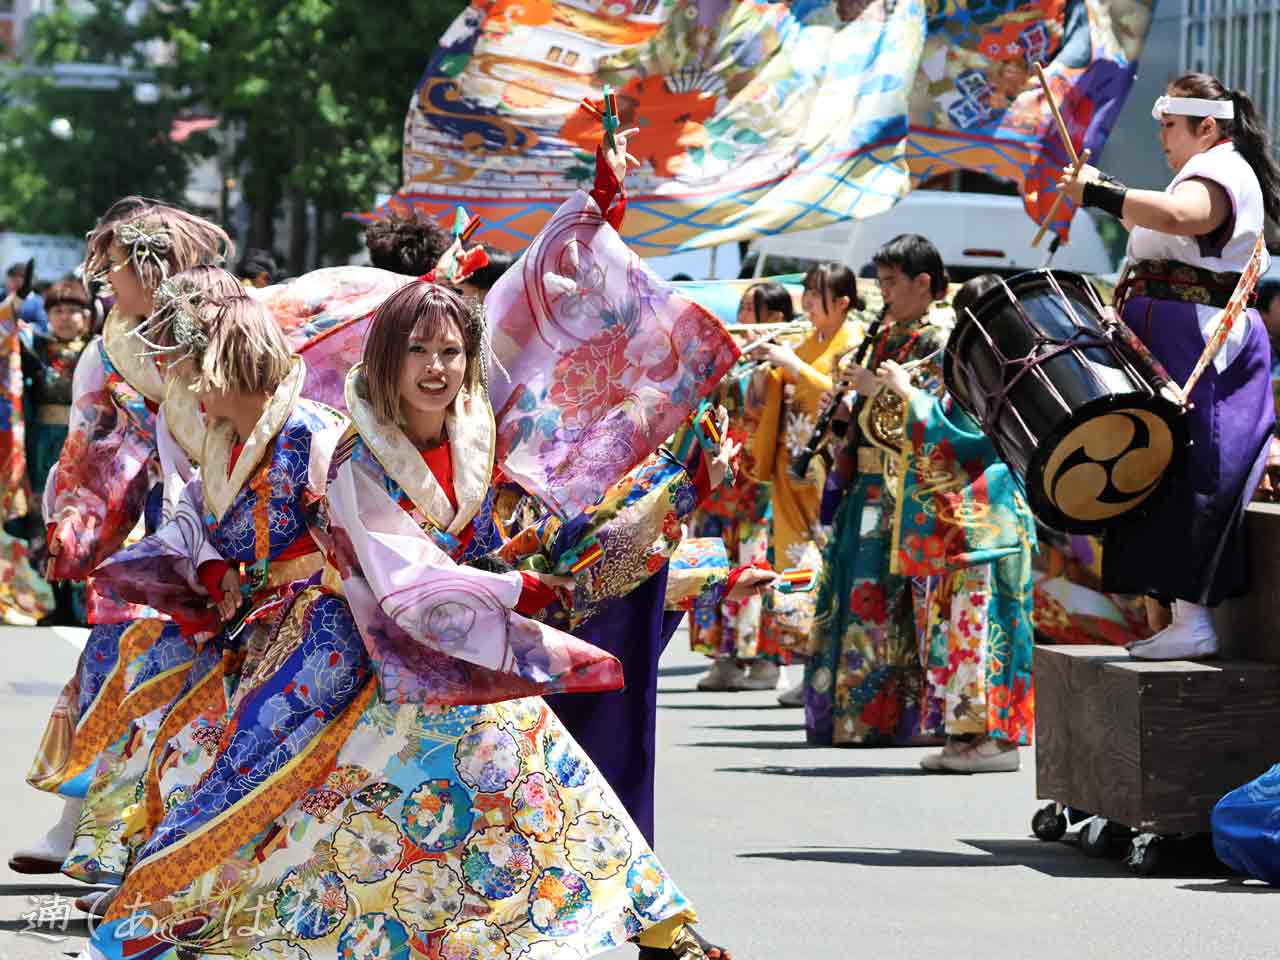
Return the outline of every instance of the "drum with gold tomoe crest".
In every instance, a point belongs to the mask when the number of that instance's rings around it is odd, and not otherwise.
[[[1109,321],[1101,300],[1086,278],[1064,271],[1034,270],[1000,281],[957,318],[944,361],[945,382],[954,399],[979,422],[1009,467],[1024,481],[1031,510],[1046,525],[1066,532],[1097,533],[1120,521],[1150,499],[1186,448],[1186,423],[1164,371],[1123,324]]]

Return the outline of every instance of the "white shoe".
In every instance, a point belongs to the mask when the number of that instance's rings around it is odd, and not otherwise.
[[[751,690],[777,690],[780,678],[780,669],[778,664],[772,661],[760,659],[755,659],[749,665],[742,689]]]
[[[777,700],[780,705],[787,707],[803,707],[805,703],[804,694],[804,683],[802,682],[788,688],[778,695]]]
[[[64,861],[71,851],[84,802],[82,798],[64,798],[64,807],[58,822],[33,845],[16,851],[9,860],[9,868],[15,872],[26,874],[46,874],[59,873]]]
[[[1139,659],[1163,661],[1201,658],[1217,655],[1219,647],[1209,608],[1182,600],[1175,600],[1172,624],[1149,638],[1128,645],[1127,649],[1131,656]]]
[[[1017,748],[1006,749],[998,742],[988,739],[983,740],[951,756],[943,756],[940,761],[942,769],[955,773],[978,773],[1015,772],[1020,769],[1020,752]]]
[[[935,772],[942,772],[946,770],[943,762],[945,758],[957,755],[967,749],[969,745],[968,741],[950,737],[942,750],[934,753],[927,754],[919,760],[919,766],[926,771]]]
[[[709,670],[698,681],[696,686],[699,691],[722,692],[744,690],[747,677],[747,670],[731,658],[715,659]]]

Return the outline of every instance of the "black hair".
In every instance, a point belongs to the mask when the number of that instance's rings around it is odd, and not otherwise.
[[[26,262],[18,262],[11,265],[6,272],[6,277],[11,277],[17,275],[24,275],[26,267]]]
[[[1280,281],[1270,281],[1259,285],[1258,290],[1256,307],[1260,313],[1266,313],[1270,308],[1272,301],[1280,296]]]
[[[949,280],[940,252],[927,238],[917,234],[901,234],[879,248],[872,259],[875,266],[896,267],[911,279],[926,273],[930,278],[930,288],[934,299],[940,299],[945,296]]]
[[[1169,83],[1169,89],[1182,96],[1212,100],[1231,100],[1235,117],[1230,120],[1217,119],[1216,124],[1221,135],[1230,138],[1236,150],[1252,168],[1260,184],[1266,217],[1280,224],[1280,166],[1274,157],[1269,133],[1252,100],[1244,90],[1229,90],[1214,76],[1203,73],[1188,73]],[[1188,124],[1194,130],[1205,118],[1187,117]]]
[[[268,282],[273,281],[279,272],[278,265],[269,252],[258,249],[248,249],[236,269],[236,276],[241,279],[252,279],[263,273],[267,274]]]
[[[452,237],[431,220],[423,217],[393,214],[369,224],[364,237],[372,266],[389,271],[419,277],[429,272],[452,243]]]
[[[952,301],[953,309],[958,319],[966,309],[970,309],[990,290],[1000,285],[1001,281],[998,275],[991,273],[984,273],[973,277],[962,285],[957,291]]]
[[[511,253],[498,249],[485,243],[483,247],[489,259],[489,263],[475,271],[467,280],[468,283],[486,292],[491,289],[514,262],[515,258]]]
[[[812,290],[820,293],[824,310],[829,309],[830,301],[843,296],[849,298],[849,310],[864,310],[865,304],[857,291],[856,276],[847,266],[837,263],[819,263],[810,268],[806,273],[803,281],[805,290]]]
[[[783,285],[772,281],[762,281],[752,285],[746,292],[744,299],[750,298],[756,323],[764,322],[768,315],[775,310],[781,312],[784,322],[792,322],[795,314],[794,305],[791,295]]]
[[[671,282],[688,282],[693,280],[692,276],[684,272],[678,272],[670,278]]]

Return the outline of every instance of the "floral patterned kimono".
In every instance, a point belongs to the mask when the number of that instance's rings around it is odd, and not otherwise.
[[[922,390],[915,390],[907,404],[887,390],[878,394],[867,417],[870,438],[885,449],[895,497],[891,572],[912,577],[914,611],[925,673],[924,725],[932,729],[938,716],[947,735],[979,734],[1024,745],[1031,741],[1034,705],[1031,672],[1034,639],[1032,557],[1036,543],[1034,521],[1017,482],[979,427],[958,408],[951,408]]]
[[[123,603],[104,595],[90,580],[87,593],[91,631],[74,674],[58,698],[27,780],[38,789],[86,799],[72,853],[63,867],[67,875],[94,883],[120,878],[127,856],[120,819],[133,797],[157,723],[183,685],[196,648],[175,624],[145,606]],[[166,472],[180,479],[192,469],[181,448],[170,442],[164,464],[157,450],[157,406],[164,396],[159,373],[153,362],[137,356],[138,343],[131,335],[133,320],[112,312],[101,337],[87,347],[76,367],[67,441],[45,487],[44,514],[51,540],[60,546],[53,568],[57,579],[84,580],[96,565],[117,551],[145,512],[148,525],[155,527],[163,510],[163,490],[154,485]]]
[[[491,516],[494,423],[487,404],[462,397],[448,420],[448,455],[419,453],[398,428],[375,420],[355,370],[346,395],[353,422],[333,455],[326,495],[314,523],[329,560],[323,578],[297,594],[257,669],[242,679],[213,767],[190,793],[177,798],[139,857],[91,947],[105,957],[179,955],[180,951],[317,958],[322,956],[581,957],[608,950],[649,926],[689,918],[692,912],[595,769],[536,694],[546,690],[609,689],[622,682],[614,659],[572,637],[514,612],[528,586],[520,573],[499,574],[456,564],[489,552],[501,542]],[[302,485],[276,482],[281,501],[295,499]]]
[[[824,480],[817,458],[811,466],[814,474],[801,480],[791,474],[791,458],[802,451],[813,431],[822,394],[834,388],[833,374],[840,359],[856,346],[861,334],[856,324],[846,323],[825,343],[814,332],[794,350],[804,365],[798,380],[777,369],[770,373],[763,407],[751,447],[753,476],[758,482],[771,484],[772,523],[770,533],[769,559],[777,570],[795,567],[819,569],[827,537],[818,516]],[[814,594],[783,595],[773,591],[766,597],[762,625],[767,644],[780,650],[779,660],[788,661],[792,651],[803,652],[807,645],[814,614]]]
[[[903,743],[941,731],[937,718],[926,723],[922,713],[924,692],[917,644],[910,578],[892,571],[894,501],[892,486],[885,481],[883,451],[864,441],[855,451],[846,451],[829,478],[823,504],[824,515],[838,502],[816,593],[816,609],[805,672],[806,735],[810,743],[872,745]],[[887,358],[903,363],[932,357],[945,342],[947,329],[930,315],[910,324],[897,323],[879,332],[868,366],[873,370]],[[843,479],[855,475],[847,489],[840,488]]]
[[[744,463],[731,486],[714,490],[700,507],[691,525],[696,537],[721,537],[732,564],[746,566],[760,564],[768,561],[768,536],[772,513],[770,485],[754,480],[749,440],[756,431],[756,417],[747,404],[747,380],[733,377],[732,371],[723,383],[714,401],[724,406],[730,417],[729,437],[743,446]],[[780,661],[782,651],[776,647],[776,631],[762,639],[761,629],[762,600],[758,596],[739,601],[725,601],[720,604],[699,603],[693,609],[689,628],[691,649],[714,658],[727,657],[747,660],[762,656]]]

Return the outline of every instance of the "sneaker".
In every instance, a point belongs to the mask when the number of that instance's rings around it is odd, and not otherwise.
[[[919,761],[919,766],[926,771],[935,772],[946,772],[943,763],[944,758],[955,756],[969,747],[969,741],[955,738],[949,738],[941,751],[925,755]]]
[[[714,660],[709,670],[698,681],[696,686],[699,691],[710,692],[721,692],[738,691],[746,689],[745,684],[747,680],[747,670],[731,658]]]
[[[778,686],[780,678],[780,667],[776,662],[760,659],[755,659],[749,664],[742,689],[753,690],[775,690]]]
[[[785,707],[803,707],[805,703],[804,694],[804,683],[801,682],[785,690],[777,696],[777,700],[779,704]]]
[[[78,798],[64,798],[64,807],[58,822],[32,846],[18,850],[9,859],[8,867],[16,873],[31,874],[53,874],[60,873],[64,861],[70,853],[83,806],[83,800]]]
[[[940,762],[942,769],[955,773],[978,773],[1015,772],[1020,769],[1020,752],[1017,748],[1007,749],[999,742],[985,737],[979,742],[951,756],[943,756]]]
[[[1215,656],[1218,652],[1218,639],[1212,621],[1209,608],[1177,599],[1174,604],[1173,623],[1149,638],[1130,644],[1126,649],[1136,659],[1163,661],[1193,659]]]

